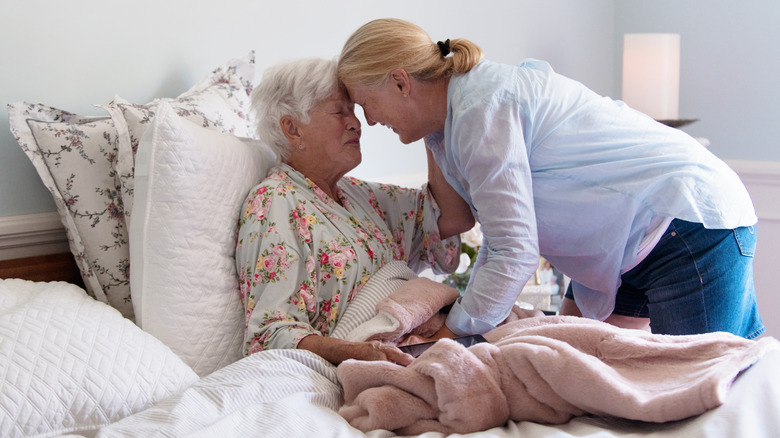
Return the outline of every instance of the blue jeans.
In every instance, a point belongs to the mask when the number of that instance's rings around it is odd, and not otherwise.
[[[634,268],[621,276],[622,283],[616,295],[615,314],[637,317],[649,317],[652,333],[680,335],[722,331],[728,332],[750,339],[766,331],[759,315],[753,277],[753,257],[756,244],[756,226],[727,229],[706,229],[700,224],[675,219],[650,254]]]

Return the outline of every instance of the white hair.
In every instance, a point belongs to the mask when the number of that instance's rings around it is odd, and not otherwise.
[[[331,96],[338,86],[336,60],[328,60],[317,58],[304,58],[280,63],[265,70],[261,81],[254,89],[251,96],[251,108],[255,116],[257,137],[274,149],[284,162],[289,158],[291,146],[283,133],[280,123],[281,117],[288,116],[305,124],[310,122],[309,111],[320,102]]]

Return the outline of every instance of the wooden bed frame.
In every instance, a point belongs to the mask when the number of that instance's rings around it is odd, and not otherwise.
[[[0,260],[0,278],[19,278],[32,281],[64,281],[75,284],[83,288],[84,284],[75,261],[71,253],[60,253],[54,254],[4,260]]]

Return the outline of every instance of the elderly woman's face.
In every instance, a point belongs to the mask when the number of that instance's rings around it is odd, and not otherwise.
[[[322,168],[328,168],[345,173],[355,168],[361,161],[360,139],[361,133],[360,122],[354,114],[354,105],[344,91],[338,90],[309,111],[310,123],[300,126],[304,146],[302,158]]]

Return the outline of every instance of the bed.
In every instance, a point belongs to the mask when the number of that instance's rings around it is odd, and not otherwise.
[[[73,280],[72,271],[40,275],[40,258],[26,259],[28,267],[11,264],[0,281],[0,436],[96,436],[100,437],[157,436],[291,436],[396,437],[386,428],[362,432],[340,414],[346,398],[338,368],[307,351],[265,351],[243,358],[239,353],[243,335],[243,316],[233,258],[238,206],[250,187],[262,178],[276,157],[252,138],[248,99],[254,75],[254,52],[219,65],[183,95],[137,104],[115,96],[102,106],[104,116],[84,116],[39,104],[20,102],[9,104],[10,129],[51,192],[68,235],[73,261],[81,281]],[[780,350],[768,347],[725,381],[722,404],[690,418],[659,423],[584,413],[560,424],[511,420],[498,426],[457,436],[528,437],[692,437],[775,436],[780,428],[780,376]],[[447,433],[429,432],[421,436],[438,437]],[[762,345],[773,346],[776,340],[769,338]]]

